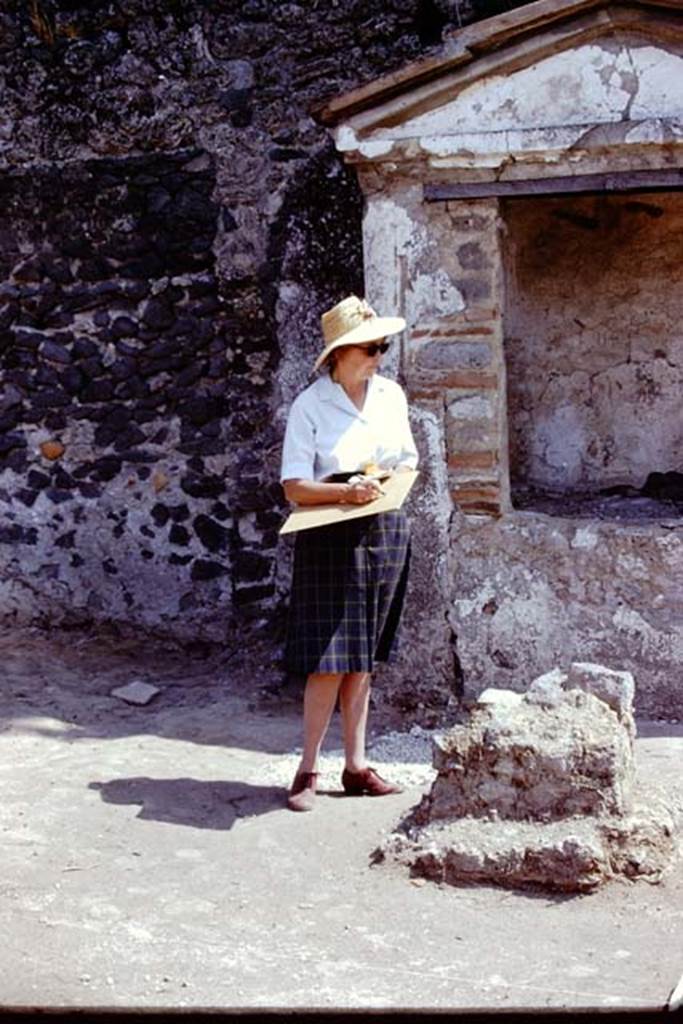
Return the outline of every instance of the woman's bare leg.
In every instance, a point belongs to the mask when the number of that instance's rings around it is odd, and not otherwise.
[[[371,677],[369,673],[348,673],[343,676],[339,690],[340,705],[343,727],[346,769],[357,773],[366,767],[365,749]]]
[[[338,692],[345,677],[341,674],[312,674],[308,676],[304,696],[304,742],[302,758],[299,768],[300,772],[317,772],[317,764],[321,746],[334,710]]]

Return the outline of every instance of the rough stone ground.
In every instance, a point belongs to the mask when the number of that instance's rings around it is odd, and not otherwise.
[[[408,877],[401,868],[368,865],[370,851],[420,797],[426,764],[396,764],[391,775],[413,783],[403,795],[379,800],[342,798],[337,788],[335,761],[328,760],[327,788],[313,814],[297,815],[285,810],[282,778],[294,762],[299,735],[298,702],[290,695],[258,697],[259,670],[216,657],[195,658],[77,633],[52,639],[29,632],[1,638],[0,811],[3,857],[0,904],[5,939],[0,972],[0,1005],[6,1007],[377,1008],[401,1009],[658,1008],[665,1004],[683,969],[683,868],[680,858],[661,886],[615,882],[592,896],[566,898],[537,893],[521,895],[489,887],[441,887]],[[682,802],[683,726],[640,722],[636,748],[639,770]],[[135,678],[158,684],[163,692],[147,707],[133,707],[109,696],[110,690]],[[420,731],[413,733],[408,757],[420,757]],[[397,727],[375,711],[374,722],[380,731]],[[328,747],[340,747],[336,719]],[[384,752],[401,749],[392,739],[384,741]]]

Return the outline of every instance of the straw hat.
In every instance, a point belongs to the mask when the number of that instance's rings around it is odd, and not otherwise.
[[[322,315],[321,319],[324,347],[313,367],[314,373],[333,351],[342,346],[360,344],[383,338],[402,331],[407,324],[402,317],[379,317],[364,299],[351,294]]]

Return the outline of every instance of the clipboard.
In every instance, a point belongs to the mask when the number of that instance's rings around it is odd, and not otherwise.
[[[381,512],[397,510],[402,506],[418,476],[418,471],[410,470],[393,473],[383,484],[384,494],[364,505],[329,504],[325,505],[298,506],[292,511],[279,531],[281,535],[376,514]]]

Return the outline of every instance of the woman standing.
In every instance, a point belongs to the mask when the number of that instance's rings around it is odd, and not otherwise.
[[[406,588],[410,549],[409,526],[402,510],[361,517],[298,532],[296,539],[286,655],[289,670],[308,676],[304,696],[304,741],[302,758],[289,793],[288,806],[297,811],[312,810],[315,798],[318,756],[338,697],[342,719],[346,759],[341,783],[347,794],[378,796],[402,791],[366,765],[365,748],[371,673],[377,661],[387,661],[392,652]],[[281,480],[287,499],[299,505],[333,504],[368,504],[381,493],[377,480],[353,480],[371,465],[385,472],[416,468],[418,457],[409,424],[406,398],[399,384],[377,373],[382,355],[390,348],[386,338],[405,329],[403,318],[378,316],[365,301],[351,295],[322,315],[323,349],[313,367],[325,371],[295,399],[288,417],[282,459]]]

